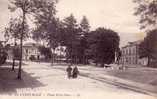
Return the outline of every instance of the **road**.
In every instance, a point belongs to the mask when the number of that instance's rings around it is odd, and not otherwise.
[[[94,99],[99,97],[103,97],[107,99],[115,99],[113,98],[120,99],[156,99],[155,97],[138,92],[134,92],[134,91],[109,84],[96,80],[87,77],[81,76],[80,76],[76,79],[68,79],[65,71],[55,68],[54,67],[56,66],[51,66],[50,64],[46,63],[35,63],[31,62],[26,65],[23,66],[23,71],[22,75],[23,79],[19,83],[17,80],[15,85],[15,81],[11,82],[8,84],[7,84],[5,88],[9,90],[10,88],[14,88],[14,92],[7,92],[10,94],[5,94],[1,95],[2,99],[8,97],[12,97],[21,98],[18,96],[34,98],[35,97],[39,97],[56,98],[54,99],[58,98],[77,99]]]

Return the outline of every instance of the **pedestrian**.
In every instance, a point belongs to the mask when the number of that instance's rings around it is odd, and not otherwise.
[[[72,70],[71,66],[69,65],[66,70],[67,72],[67,76],[70,80],[71,77],[71,74]]]
[[[78,76],[79,71],[76,65],[73,69],[72,76],[73,78],[77,78]]]
[[[37,59],[38,63],[40,63],[40,56],[38,54]]]

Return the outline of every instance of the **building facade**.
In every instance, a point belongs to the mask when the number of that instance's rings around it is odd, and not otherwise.
[[[39,45],[35,43],[27,43],[23,45],[23,49],[22,50],[23,54],[22,59],[25,60],[30,60],[32,58],[37,59],[41,56],[39,50],[38,49]],[[13,59],[13,50],[14,46],[11,46],[9,51],[8,49],[8,58],[9,60]]]
[[[142,42],[140,41],[136,41],[134,42],[130,42],[125,46],[121,48],[121,54],[122,52],[121,58],[119,63],[121,64],[128,65],[147,65],[147,58],[144,58],[140,59],[139,56],[139,44]]]
[[[54,52],[57,56],[61,56],[66,57],[66,47],[64,46],[60,46],[56,47],[56,48]]]
[[[39,45],[38,45],[35,43],[27,43],[23,45],[23,59],[26,60],[30,60],[31,58],[38,59],[40,57],[40,53],[38,49]]]

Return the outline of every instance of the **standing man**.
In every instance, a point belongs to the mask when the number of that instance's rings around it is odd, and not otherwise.
[[[66,70],[67,71],[67,75],[69,79],[71,78],[71,74],[72,70],[71,66],[69,65]]]
[[[39,64],[40,62],[40,57],[41,56],[37,55],[37,60]]]

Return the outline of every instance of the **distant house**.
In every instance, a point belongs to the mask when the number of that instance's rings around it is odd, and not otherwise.
[[[55,53],[57,56],[61,56],[65,57],[66,55],[66,47],[64,46],[59,46],[55,49]]]
[[[26,60],[30,60],[31,57],[37,59],[39,56],[40,58],[40,53],[38,49],[39,45],[35,43],[27,43],[23,45],[23,59]]]
[[[23,45],[23,55],[22,59],[25,60],[30,60],[32,58],[36,59],[41,56],[39,50],[38,49],[39,45],[35,43],[27,43]],[[13,58],[13,54],[12,49],[13,51],[14,46],[11,46],[10,50],[8,52],[8,59],[12,60],[11,59]]]
[[[147,65],[147,60],[148,62],[147,58],[144,58],[140,59],[139,56],[139,44],[142,42],[140,41],[136,41],[134,42],[130,42],[125,46],[121,48],[122,55],[120,60],[120,64],[131,65]]]

